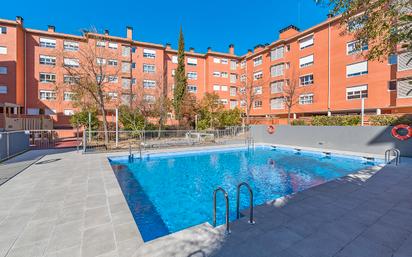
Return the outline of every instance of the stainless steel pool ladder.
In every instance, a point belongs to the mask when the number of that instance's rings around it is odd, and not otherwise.
[[[213,199],[213,221],[213,225],[215,228],[216,224],[216,208],[217,210],[216,203],[216,196],[218,191],[220,191],[224,194],[226,205],[226,229],[225,233],[226,235],[230,234],[229,219],[229,200],[227,192],[223,189],[223,188],[219,187],[218,188],[214,190]]]
[[[132,152],[132,147],[130,143],[129,145],[129,157],[128,158],[129,162],[132,162],[134,158],[134,156]]]
[[[253,138],[251,137],[247,137],[245,141],[247,141],[244,143],[246,143],[248,150],[252,147],[253,149],[255,146],[255,142]]]
[[[395,155],[395,165],[398,165],[400,162],[400,150],[396,148],[391,148],[393,149],[389,149],[385,151],[385,162],[386,164],[390,164],[391,162],[391,157],[392,151]]]
[[[255,224],[255,222],[253,216],[253,191],[248,183],[244,182],[241,183],[237,185],[237,206],[236,210],[237,214],[237,219],[241,218],[240,217],[240,190],[242,186],[246,186],[249,192],[249,212],[250,210],[249,219],[249,223],[251,224]]]

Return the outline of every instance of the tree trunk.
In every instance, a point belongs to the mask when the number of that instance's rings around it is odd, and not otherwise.
[[[290,125],[290,118],[291,112],[291,108],[288,108],[288,119],[287,117],[288,121],[287,119],[288,125]]]
[[[108,126],[106,116],[106,111],[104,107],[104,105],[101,105],[102,118],[104,134],[105,145],[107,146],[108,144]]]

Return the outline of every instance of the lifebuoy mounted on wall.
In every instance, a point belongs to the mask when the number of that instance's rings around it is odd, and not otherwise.
[[[403,141],[408,139],[412,137],[412,127],[408,125],[404,124],[400,124],[398,125],[393,127],[391,132],[392,136],[399,140]],[[398,133],[398,130],[406,130],[407,132],[407,133],[402,135]]]
[[[275,126],[271,125],[270,124],[267,128],[267,132],[270,134],[273,134],[275,131]]]

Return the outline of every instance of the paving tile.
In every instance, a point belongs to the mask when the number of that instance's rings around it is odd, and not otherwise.
[[[113,227],[109,224],[110,225],[104,225],[87,229],[83,232],[82,255],[84,257],[92,257],[97,256],[108,253],[116,249]]]
[[[332,256],[336,253],[346,244],[339,239],[329,234],[322,232],[318,232],[292,245],[289,249],[297,253],[303,257],[315,257]]]
[[[105,206],[101,207],[86,210],[85,213],[84,227],[87,228],[100,225],[106,224],[112,221],[111,220],[111,219],[108,208]]]
[[[100,194],[96,195],[88,196],[86,200],[86,208],[93,208],[105,206],[107,205],[107,198],[105,194]]]
[[[336,254],[336,257],[353,257],[357,256],[386,257],[391,257],[393,253],[393,250],[385,246],[376,243],[366,237],[360,236],[344,247],[341,251]]]
[[[83,223],[82,221],[77,221],[75,222],[67,223],[56,226],[51,239],[47,248],[47,252],[49,253],[63,250],[67,248],[76,247],[81,244],[81,239]]]
[[[39,241],[47,241],[51,238],[52,232],[53,229],[55,225],[55,221],[43,222],[39,222],[33,221],[35,222],[30,222],[25,228],[20,235],[14,246],[15,247],[20,247],[35,244]]]
[[[136,225],[133,221],[132,223],[128,223],[119,225],[115,225],[114,228],[115,233],[116,241],[119,242],[132,239],[138,241],[142,240],[140,234]]]
[[[39,241],[35,243],[27,246],[18,247],[14,247],[8,252],[7,257],[43,257],[47,245],[47,241]]]

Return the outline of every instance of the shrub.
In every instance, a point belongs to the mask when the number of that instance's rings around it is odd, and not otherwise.
[[[70,117],[70,123],[71,123],[73,127],[82,126],[86,128],[88,128],[89,124],[89,111],[91,114],[91,129],[94,130],[98,130],[99,126],[99,121],[97,115],[97,111],[95,110],[83,110],[81,111],[76,113]]]
[[[347,115],[345,116],[315,116],[312,118],[312,122],[311,122],[313,126],[354,126],[359,125],[361,121],[361,117],[357,115]]]
[[[377,116],[373,116],[369,117],[369,121],[371,125],[378,126],[394,126],[400,124],[405,124],[412,125],[412,118],[410,117],[399,117],[392,115],[375,115]]]
[[[304,120],[296,119],[297,120],[293,120],[291,123],[291,125],[296,126],[302,126],[306,125],[305,121]]]

